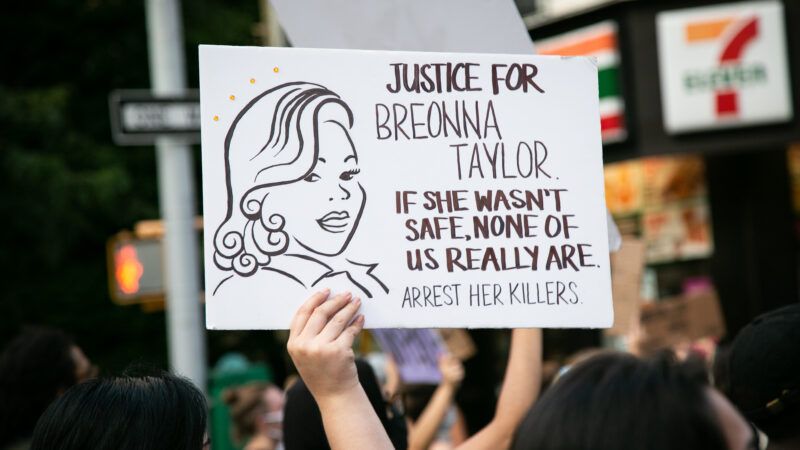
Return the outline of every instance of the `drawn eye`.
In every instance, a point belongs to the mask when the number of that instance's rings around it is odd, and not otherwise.
[[[312,183],[317,181],[320,180],[321,177],[315,173],[312,173],[310,174],[304,178],[304,181],[308,182],[312,182]]]
[[[340,178],[342,180],[347,181],[352,179],[356,174],[360,173],[360,169],[353,169],[348,171],[341,173]]]

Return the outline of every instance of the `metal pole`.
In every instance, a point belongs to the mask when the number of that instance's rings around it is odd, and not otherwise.
[[[267,46],[280,47],[286,47],[286,42],[285,37],[283,33],[275,10],[269,2],[265,0],[266,5],[265,12],[268,36]]]
[[[178,139],[169,137],[161,137],[156,140],[156,151],[158,171],[160,209],[165,225],[164,246],[165,250],[167,326],[170,365],[173,371],[189,378],[203,391],[206,387],[206,361],[204,328],[201,323],[198,242],[194,228],[195,204],[192,150],[190,146]],[[182,94],[186,88],[185,62],[183,51],[183,33],[179,0],[146,0],[146,11],[151,84],[155,95]]]
[[[286,40],[274,9],[269,0],[259,0],[259,7],[260,22],[255,25],[254,29],[254,33],[258,38],[262,46],[282,47],[286,47]]]

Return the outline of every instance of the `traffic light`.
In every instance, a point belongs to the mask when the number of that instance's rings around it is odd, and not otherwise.
[[[128,243],[116,249],[114,254],[115,272],[115,279],[118,287],[123,294],[128,295],[134,295],[138,293],[140,289],[140,280],[144,271],[134,244]]]
[[[164,301],[163,261],[162,256],[162,241],[158,239],[140,239],[127,232],[121,232],[111,238],[108,242],[108,260],[109,286],[112,299],[118,304],[125,305]]]

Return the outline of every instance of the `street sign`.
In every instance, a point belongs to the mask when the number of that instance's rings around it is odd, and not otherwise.
[[[156,96],[149,90],[114,90],[109,97],[112,132],[113,139],[117,145],[153,145],[157,137],[166,136],[173,136],[182,138],[186,143],[198,143],[200,135],[200,116],[199,95],[197,90],[187,90],[183,96]]]

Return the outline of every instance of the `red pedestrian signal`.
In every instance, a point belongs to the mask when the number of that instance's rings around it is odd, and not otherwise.
[[[144,270],[142,265],[138,258],[136,248],[131,244],[126,244],[117,249],[114,255],[115,269],[115,277],[117,285],[124,294],[132,295],[137,293],[140,288],[140,280],[143,274]]]
[[[108,243],[108,270],[109,286],[111,297],[116,303],[123,305],[163,302],[164,295],[162,242],[160,238],[138,238],[130,232],[121,232],[111,238]]]
[[[112,300],[119,305],[129,305],[140,304],[145,311],[160,311],[164,309],[165,293],[165,283],[163,246],[164,224],[159,220],[147,220],[135,223],[134,232],[122,231],[112,236],[107,243],[107,260],[109,289]],[[195,221],[195,229],[203,230],[202,217],[197,217]],[[202,271],[202,258],[195,262]]]

